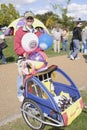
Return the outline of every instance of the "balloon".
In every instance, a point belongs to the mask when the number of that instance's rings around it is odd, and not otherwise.
[[[27,52],[30,52],[35,51],[38,46],[38,37],[33,33],[26,33],[23,37],[21,42],[22,44],[23,49]]]
[[[33,61],[27,60],[23,61],[22,62],[22,68],[21,68],[23,75],[27,75],[31,73],[32,74],[36,73],[35,72],[34,64],[31,62]],[[32,68],[28,68],[27,66],[28,65]]]
[[[38,45],[40,49],[45,50],[49,49],[52,45],[53,44],[53,40],[52,36],[48,35],[50,34],[45,33],[43,35],[42,33],[39,37],[39,45]]]
[[[47,60],[47,56],[44,51],[40,51],[36,52],[32,52],[29,56],[29,60],[31,60],[34,65],[35,69],[39,71],[42,70],[40,71],[47,69],[47,62],[48,64]]]

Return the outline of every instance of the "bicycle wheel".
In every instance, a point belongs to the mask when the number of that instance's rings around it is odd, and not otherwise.
[[[45,125],[46,124],[44,124],[40,121],[36,119],[44,120],[44,116],[40,108],[37,104],[38,103],[36,103],[33,101],[29,99],[25,99],[22,105],[22,111],[23,109],[22,114],[22,115],[25,121],[30,128],[34,130],[43,130],[43,129]]]

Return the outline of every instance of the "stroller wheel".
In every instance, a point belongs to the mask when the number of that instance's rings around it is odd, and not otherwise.
[[[22,107],[22,115],[25,121],[30,128],[34,130],[43,130],[43,129],[45,125],[46,124],[44,124],[39,120],[44,120],[44,116],[40,108],[38,105],[36,105],[38,104],[33,101],[29,99],[25,99],[23,103],[21,109]]]

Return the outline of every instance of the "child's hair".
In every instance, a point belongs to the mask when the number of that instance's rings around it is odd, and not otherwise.
[[[28,87],[29,86],[33,85],[33,81],[29,81],[28,83]]]

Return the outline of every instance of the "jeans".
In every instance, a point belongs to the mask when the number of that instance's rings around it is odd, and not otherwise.
[[[21,86],[23,86],[23,76],[19,75],[18,74],[17,83],[17,96],[20,96],[24,94],[24,89],[21,89]]]
[[[87,41],[86,39],[83,43],[82,48],[83,46],[82,50],[84,54],[87,54]]]
[[[2,60],[2,64],[5,64],[6,63],[6,59],[3,53],[1,47],[0,50],[0,59]]]
[[[64,39],[63,38],[62,45],[62,50],[64,51],[68,51],[68,40]]]
[[[21,66],[22,68],[22,61],[24,60],[20,59],[21,58],[23,57],[19,57],[20,60],[18,60],[17,64],[18,68],[18,72],[17,83],[17,96],[22,96],[24,93],[24,89],[21,89],[22,86],[24,86],[23,83],[23,76],[21,68],[22,70]]]
[[[77,57],[80,49],[80,41],[76,39],[74,39],[73,42],[74,51],[73,51],[72,55],[74,58]]]

